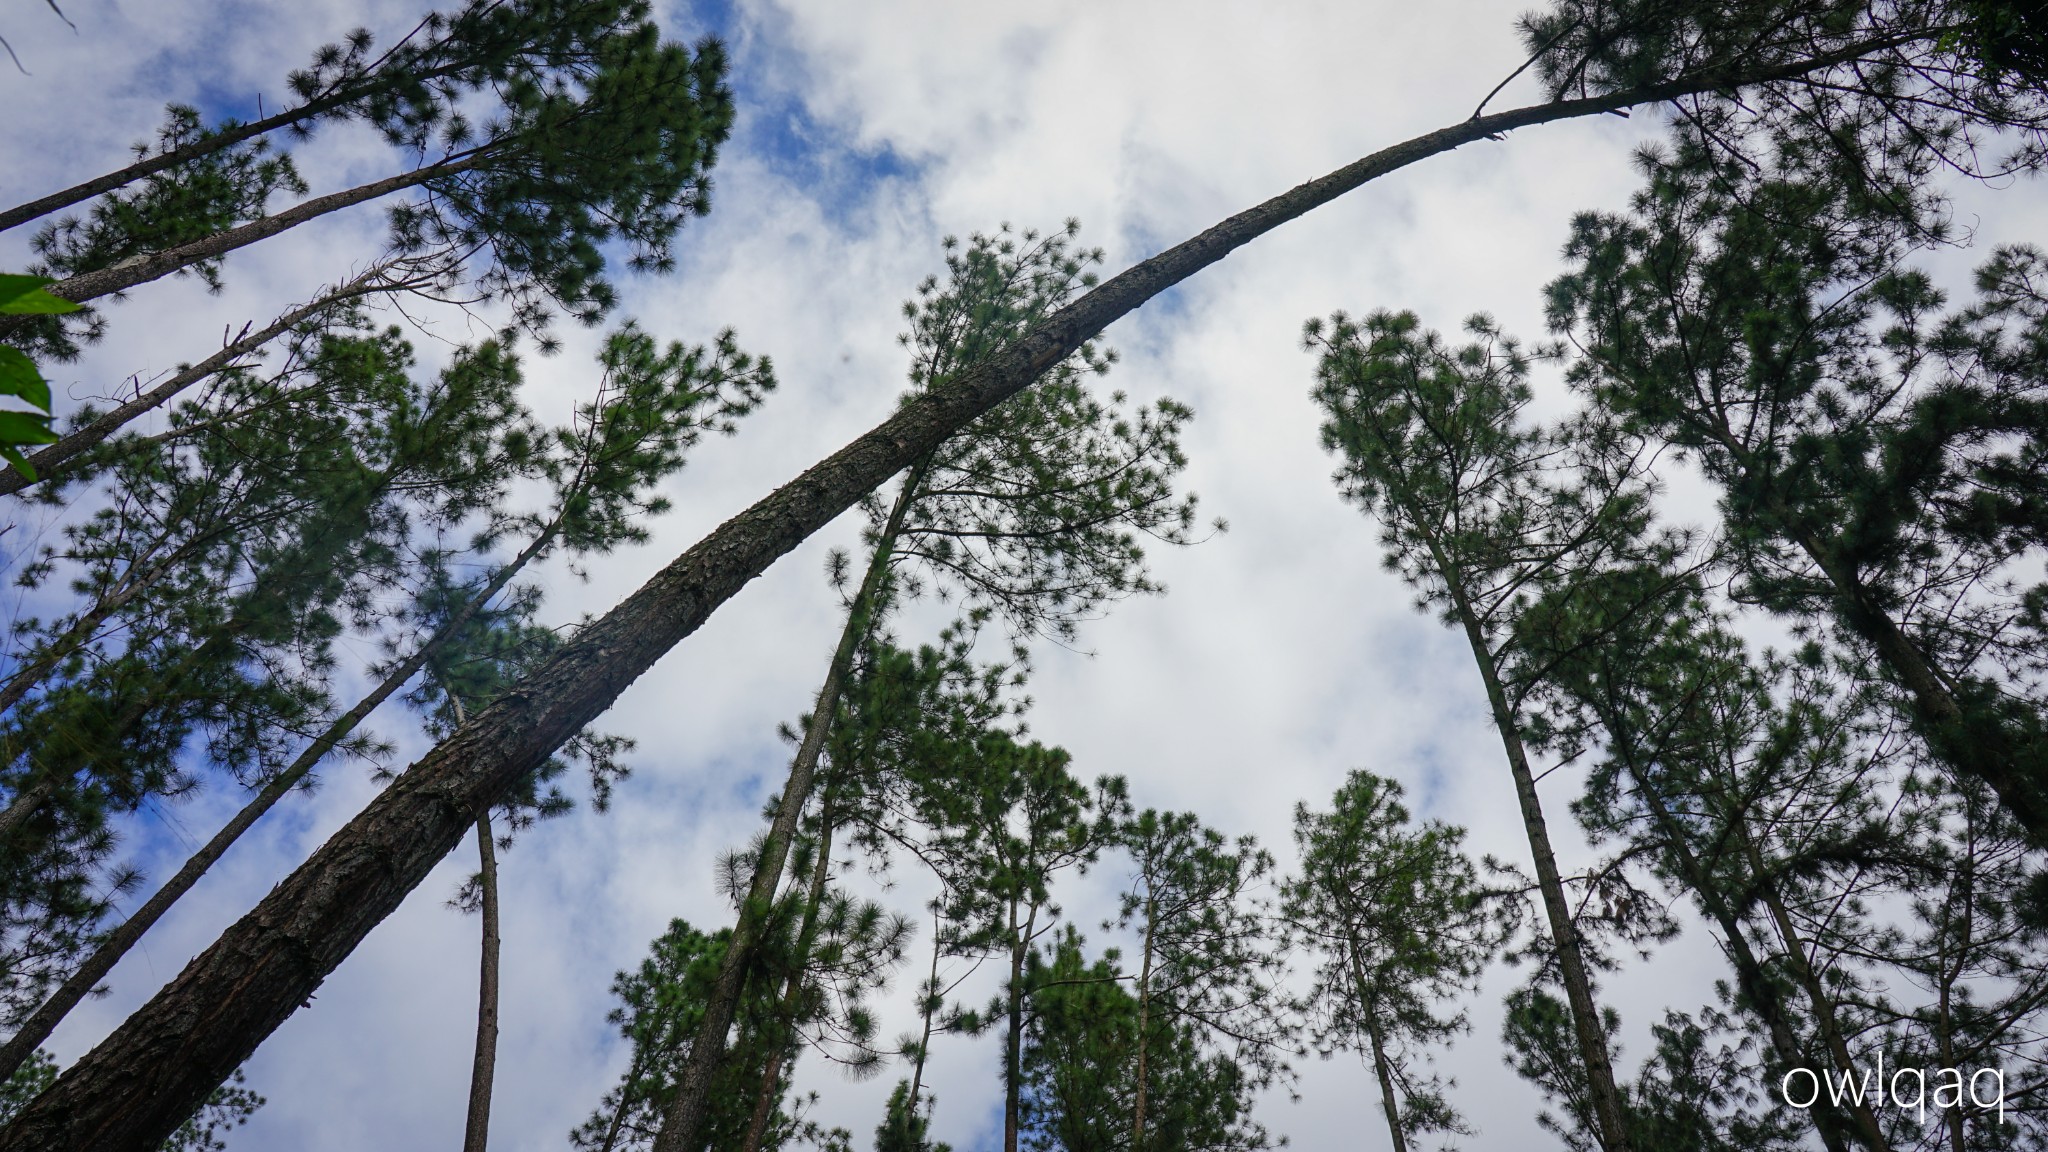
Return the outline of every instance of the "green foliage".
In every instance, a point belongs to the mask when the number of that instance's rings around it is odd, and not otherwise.
[[[910,1100],[911,1084],[906,1080],[900,1081],[892,1092],[886,1107],[884,1118],[875,1133],[874,1152],[951,1152],[951,1145],[931,1142],[928,1137],[929,1120]]]
[[[41,412],[0,411],[0,456],[32,480],[35,474],[20,453],[20,446],[53,442],[58,438],[50,426],[51,390],[28,354],[14,347],[0,346],[0,397],[15,397]],[[0,274],[0,315],[53,316],[79,311],[77,305],[46,292],[43,287],[53,281],[46,277],[15,274]]]
[[[1281,914],[1316,957],[1313,982],[1304,1004],[1317,1046],[1326,1057],[1339,1050],[1359,1052],[1392,1083],[1399,1098],[1388,1103],[1404,1138],[1471,1132],[1446,1094],[1452,1084],[1424,1071],[1428,1050],[1469,1029],[1464,1011],[1445,1012],[1438,1006],[1469,993],[1504,942],[1511,924],[1502,901],[1484,889],[1462,847],[1463,831],[1435,821],[1415,825],[1401,801],[1399,783],[1355,770],[1335,794],[1328,813],[1297,804],[1294,820],[1302,872],[1284,885]]]
[[[1070,926],[1047,947],[1034,953],[1026,977],[1032,990],[1023,1057],[1024,1108],[1021,1146],[1034,1152],[1105,1152],[1130,1148],[1140,1021],[1138,1000],[1123,988],[1115,953],[1087,963],[1079,934]],[[1228,1055],[1206,1053],[1191,1024],[1161,1015],[1145,1024],[1150,1080],[1146,1148],[1217,1152],[1271,1147],[1266,1131],[1250,1119],[1250,1097],[1256,1088]]]
[[[1126,595],[1162,592],[1144,568],[1143,538],[1179,545],[1192,542],[1197,498],[1175,495],[1172,482],[1187,464],[1179,439],[1192,410],[1169,399],[1132,410],[1120,391],[1103,401],[1092,393],[1086,380],[1107,371],[1115,355],[1088,344],[1046,372],[1036,383],[953,436],[910,472],[914,486],[902,527],[891,544],[896,564],[933,577],[941,594],[1001,616],[1017,635],[1039,633],[1070,641],[1077,623]],[[1059,233],[974,235],[962,251],[948,238],[947,279],[929,278],[904,309],[912,330],[900,338],[912,351],[912,394],[935,387],[1007,346],[1095,279],[1087,269],[1101,260],[1099,251],[1075,251],[1070,245],[1079,228],[1072,220]],[[867,503],[873,545],[888,509],[876,496]],[[925,586],[914,576],[903,581],[906,593],[916,596]]]
[[[651,1147],[667,1097],[690,1050],[730,932],[705,935],[677,919],[650,947],[650,955],[637,970],[618,972],[611,990],[620,1003],[607,1017],[630,1046],[629,1063],[618,1084],[607,1092],[592,1115],[569,1135],[577,1152],[620,1152]],[[752,1112],[753,1090],[766,1054],[741,1046],[722,1067],[706,1145],[713,1148],[737,1147]],[[749,997],[749,1020],[768,1008],[765,997]],[[782,1145],[777,1137],[762,1146],[771,1150]],[[743,1021],[742,1034],[751,1032]]]
[[[59,1070],[56,1061],[47,1051],[37,1049],[0,1087],[0,1123],[9,1120],[37,1095],[55,1081]]]
[[[1262,890],[1271,880],[1273,858],[1249,835],[1232,842],[1190,813],[1161,813],[1147,808],[1119,831],[1119,844],[1133,859],[1130,885],[1123,897],[1118,926],[1138,934],[1139,959],[1132,986],[1146,1016],[1171,1023],[1169,1031],[1204,1049],[1221,1046],[1252,1091],[1292,1075],[1286,1060],[1298,1042],[1291,1014],[1296,1006],[1280,987],[1286,963],[1284,933],[1276,930],[1270,897]],[[1152,1079],[1148,1053],[1145,1081]]]
[[[1710,150],[1683,136],[1675,149],[1642,155],[1648,184],[1627,215],[1583,215],[1566,250],[1574,269],[1550,287],[1551,323],[1581,350],[1568,371],[1575,387],[1640,430],[1692,455],[1720,488],[1727,562],[1737,580],[1736,593],[1865,651],[1909,701],[1909,715],[1937,757],[1986,782],[2038,837],[2048,828],[2048,722],[2025,688],[2042,667],[2021,623],[2028,613],[2009,566],[2038,542],[2032,462],[2048,439],[2047,385],[2024,352],[2039,317],[2028,252],[2003,253],[1987,265],[1980,305],[1942,318],[1941,298],[1924,275],[1903,266],[1910,249],[1888,221],[1866,214],[1838,183],[1793,164],[1759,170],[1716,159]]]

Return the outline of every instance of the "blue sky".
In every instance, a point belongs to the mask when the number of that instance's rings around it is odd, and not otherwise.
[[[1228,0],[948,4],[933,0],[749,0],[693,5],[662,5],[676,36],[717,32],[732,47],[741,119],[719,165],[713,215],[686,228],[674,276],[623,279],[624,308],[660,337],[700,341],[731,324],[744,347],[775,356],[783,387],[735,438],[705,445],[669,490],[676,504],[647,545],[594,565],[587,582],[549,571],[549,614],[563,623],[608,608],[680,548],[890,411],[904,380],[897,305],[939,263],[940,236],[1079,218],[1113,271],[1254,202],[1390,142],[1456,120],[1520,60],[1510,28],[1523,0],[1261,4]],[[1379,565],[1375,527],[1338,501],[1317,443],[1300,323],[1336,308],[1412,307],[1441,329],[1483,309],[1530,338],[1572,212],[1620,205],[1634,185],[1627,152],[1654,125],[1605,118],[1520,132],[1395,175],[1266,238],[1110,330],[1125,359],[1109,380],[1140,398],[1171,394],[1194,405],[1189,482],[1231,533],[1154,559],[1169,594],[1125,603],[1084,631],[1080,651],[1040,650],[1033,733],[1073,750],[1080,775],[1126,774],[1140,805],[1192,809],[1229,834],[1255,833],[1286,861],[1294,802],[1321,803],[1354,766],[1403,779],[1421,814],[1469,826],[1473,852],[1525,859],[1505,774],[1464,649]],[[706,925],[723,915],[709,865],[746,839],[786,755],[775,726],[805,710],[839,624],[823,558],[856,530],[843,520],[767,572],[629,691],[601,725],[640,741],[611,815],[580,812],[530,832],[504,861],[507,998],[493,1144],[507,1152],[561,1148],[624,1062],[604,1018],[608,984],[675,915]],[[23,5],[3,29],[34,75],[0,75],[15,114],[0,119],[0,196],[12,201],[116,165],[172,99],[245,115],[282,97],[285,72],[353,25],[399,31],[426,9],[412,0],[203,3],[198,0],[67,0],[77,33]],[[271,1102],[229,1148],[443,1150],[459,1141],[474,1013],[476,923],[442,906],[471,863],[458,851],[256,1055],[248,1077]],[[233,257],[220,297],[185,279],[148,286],[112,310],[113,334],[58,378],[60,396],[102,395],[130,374],[204,356],[221,330],[303,298],[377,245],[382,218],[364,208]],[[54,1038],[61,1059],[74,1059],[375,792],[364,766],[344,764],[265,822]],[[1532,1123],[1538,1101],[1497,1059],[1498,1001],[1520,974],[1498,969],[1472,1008],[1475,1031],[1443,1057],[1486,1151],[1549,1147]],[[1304,1066],[1298,1104],[1275,1092],[1261,1118],[1301,1150],[1383,1147],[1364,1071],[1342,1060]],[[1710,1000],[1714,957],[1695,933],[1609,981],[1631,1064],[1663,1007]],[[936,1135],[965,1152],[990,1147],[997,1059],[992,1041],[950,1038],[935,1065]],[[130,841],[136,861],[158,876],[240,802],[216,787],[174,804]],[[853,1084],[811,1059],[798,1082],[821,1097],[815,1117],[868,1138],[896,1075]],[[340,130],[297,150],[315,194],[382,172],[389,156],[367,133]],[[534,408],[558,416],[587,391],[596,332],[567,331],[564,351],[529,366]],[[2042,209],[2026,190],[1983,201],[1981,246],[2040,233]],[[1113,862],[1062,894],[1072,919],[1095,939],[1123,875]],[[1567,857],[1587,858],[1564,818],[1575,779],[1560,771],[1544,787]],[[423,359],[473,336],[456,316],[424,314]],[[376,721],[406,759],[424,745],[395,708]],[[923,891],[908,873],[886,901],[914,910]],[[905,621],[903,636],[922,640],[943,621],[935,611]],[[910,1020],[902,989],[886,1006],[885,1036]],[[6,267],[28,260],[20,231],[0,238]]]

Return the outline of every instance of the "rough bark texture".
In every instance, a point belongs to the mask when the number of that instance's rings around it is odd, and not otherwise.
[[[500,933],[496,858],[488,811],[475,824],[479,855],[480,908],[482,923],[478,1020],[463,1152],[486,1152],[495,1069],[495,1056],[498,1036]]]
[[[758,952],[761,933],[783,872],[801,813],[808,799],[853,658],[867,631],[890,566],[895,541],[917,485],[915,469],[899,493],[848,614],[799,748],[792,762],[775,817],[762,848],[700,1026],[653,1145],[653,1152],[695,1152],[700,1146],[711,1103],[711,1090],[748,975]]]
[[[291,1014],[457,843],[488,806],[602,712],[642,673],[766,567],[966,424],[1025,387],[1111,323],[1255,238],[1388,172],[1510,129],[1590,115],[1727,86],[1793,76],[1832,61],[1816,61],[1743,75],[1714,74],[1597,98],[1555,102],[1474,118],[1381,150],[1228,219],[1112,278],[1044,321],[1004,353],[899,408],[891,417],[729,521],[683,553],[561,651],[416,763],[164,988],[0,1130],[0,1152],[152,1152]]]
[[[389,673],[377,687],[339,717],[268,783],[154,894],[103,941],[90,957],[30,1016],[0,1050],[0,1082],[4,1082],[45,1041],[70,1010],[90,994],[146,932],[222,858],[232,845],[316,767],[333,749],[406,682],[493,597],[552,542],[556,529],[551,525],[444,624],[440,631]]]

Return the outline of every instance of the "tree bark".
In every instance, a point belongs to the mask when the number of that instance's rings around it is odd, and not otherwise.
[[[1153,960],[1154,920],[1156,909],[1148,876],[1147,881],[1146,918],[1142,949],[1141,970],[1138,988],[1138,1030],[1136,1040],[1134,1110],[1132,1152],[1143,1152],[1146,1125],[1150,991],[1150,978]]]
[[[480,864],[479,876],[482,929],[477,1030],[463,1152],[486,1152],[499,1024],[500,930],[496,856],[488,810],[475,823]]]
[[[81,304],[159,279],[181,269],[222,256],[324,215],[480,166],[493,153],[480,150],[458,160],[446,161],[302,202],[290,208],[204,238],[158,252],[124,260],[109,267],[72,276],[45,287],[50,294]],[[0,317],[0,338],[33,321],[33,317]]]
[[[1468,598],[1461,571],[1430,538],[1430,550],[1441,574],[1482,678],[1491,713],[1507,757],[1550,931],[1558,954],[1560,980],[1564,986],[1589,1084],[1600,1144],[1604,1152],[1631,1152],[1626,1116],[1615,1081],[1604,1028],[1592,992],[1580,942],[1555,857],[1516,716],[1510,706],[1478,617]]]
[[[742,1152],[759,1152],[778,1096],[776,1089],[789,1049],[794,1045],[796,1020],[811,950],[814,946],[820,910],[829,880],[833,829],[830,823],[830,794],[820,815],[819,846],[809,882],[803,917],[799,928],[797,949],[780,1001],[780,1022],[789,1030],[782,1043],[770,1050],[756,1099],[756,1105],[745,1136]]]
[[[761,932],[783,872],[802,809],[807,802],[852,661],[869,628],[891,564],[894,542],[913,498],[919,471],[915,466],[901,488],[852,604],[781,796],[777,812],[758,859],[699,1030],[651,1152],[696,1152],[709,1112],[712,1079],[726,1052],[726,1044],[748,973],[758,951]]]
[[[208,871],[249,828],[304,779],[330,752],[412,676],[532,559],[545,552],[559,525],[551,525],[446,622],[438,632],[386,676],[378,686],[337,719],[266,785],[153,895],[107,937],[84,963],[32,1014],[0,1049],[0,1082],[4,1082],[40,1046],[74,1007],[90,994],[128,952]]]
[[[1005,1041],[1004,1152],[1018,1152],[1021,1121],[1021,1052],[1023,1021],[1023,983],[1026,946],[1020,938],[1011,944],[1010,979],[1008,984],[1007,1029]]]
[[[1709,73],[1607,96],[1553,102],[1470,119],[1389,147],[1247,210],[1114,276],[1042,322],[1004,352],[898,408],[888,419],[710,533],[414,765],[139,1010],[0,1129],[0,1152],[152,1152],[290,1015],[461,839],[478,814],[604,710],[639,676],[766,567],[962,427],[1019,391],[1114,321],[1257,237],[1378,177],[1434,155],[1520,127],[1598,114],[1710,90],[1793,77],[1875,49],[1865,44],[1855,50],[1745,74]]]

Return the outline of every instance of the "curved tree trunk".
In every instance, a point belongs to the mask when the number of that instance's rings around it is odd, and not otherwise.
[[[1863,45],[1830,56],[1739,74],[1719,71],[1595,98],[1559,101],[1469,119],[1382,150],[1234,216],[1116,275],[1053,314],[1001,354],[899,407],[889,418],[729,521],[687,550],[406,772],[165,987],[0,1130],[0,1152],[152,1152],[284,1021],[460,840],[480,813],[604,710],[641,674],[765,568],[965,425],[1024,388],[1121,316],[1273,229],[1391,171],[1516,128],[1598,114],[1700,92],[1798,76],[1873,49]]]

